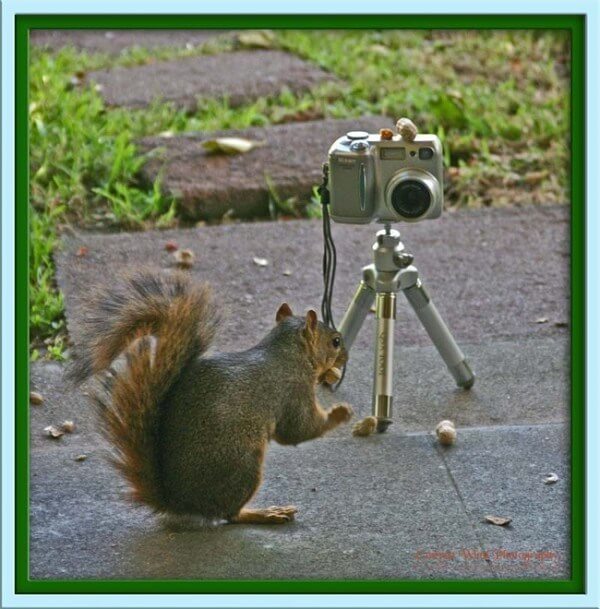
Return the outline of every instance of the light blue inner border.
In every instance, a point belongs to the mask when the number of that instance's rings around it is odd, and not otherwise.
[[[296,4],[262,0],[246,3],[241,0],[227,0],[208,6],[189,1],[152,2],[148,0],[89,0],[85,3],[68,1],[5,0],[2,5],[2,242],[2,558],[2,607],[252,607],[548,607],[599,607],[599,602],[598,563],[600,540],[598,520],[598,473],[600,469],[599,433],[600,376],[598,372],[600,335],[598,317],[600,310],[598,279],[600,266],[600,239],[596,239],[596,230],[600,230],[598,203],[600,176],[597,144],[600,140],[598,81],[598,63],[600,14],[595,0],[495,0],[486,2],[467,0],[431,0],[425,3],[373,0],[367,3],[350,0],[341,1],[304,0],[301,7]],[[130,14],[177,13],[267,13],[358,14],[424,13],[531,14],[585,14],[587,19],[587,291],[587,341],[587,572],[588,592],[583,595],[201,595],[14,595],[14,217],[14,15],[37,14],[125,13]]]

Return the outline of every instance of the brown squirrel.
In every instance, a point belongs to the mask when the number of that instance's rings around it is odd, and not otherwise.
[[[315,386],[326,379],[331,370],[344,364],[348,358],[339,333],[320,323],[314,310],[303,317],[294,316],[288,304],[282,304],[276,314],[276,325],[261,342],[246,351],[202,357],[212,340],[218,325],[218,307],[207,284],[197,285],[180,272],[169,275],[144,270],[99,293],[95,309],[84,321],[86,333],[69,374],[77,382],[103,373],[104,390],[95,394],[106,435],[116,451],[115,464],[132,488],[132,498],[166,515],[200,516],[209,520],[224,520],[234,523],[281,523],[294,519],[295,507],[244,508],[260,486],[264,458],[269,440],[294,445],[319,436],[352,418],[351,406],[337,403],[327,412],[316,402]]]

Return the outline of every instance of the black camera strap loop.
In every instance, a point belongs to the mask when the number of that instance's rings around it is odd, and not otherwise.
[[[317,190],[320,197],[322,208],[323,234],[324,243],[323,264],[323,269],[324,291],[321,306],[322,317],[325,324],[332,329],[337,331],[331,310],[337,260],[336,250],[331,230],[331,224],[329,211],[330,195],[328,187],[329,167],[327,163],[323,163],[323,179],[321,184]],[[341,384],[345,376],[346,366],[344,365],[341,378],[336,385],[331,387],[332,391],[336,391]]]
[[[321,312],[324,323],[331,328],[335,330],[336,328],[331,309],[331,304],[335,279],[336,263],[336,250],[331,231],[329,210],[330,196],[328,188],[329,167],[327,163],[323,163],[323,179],[321,184],[318,188],[322,209],[323,233],[324,244],[323,263],[323,269],[324,291],[321,306]]]

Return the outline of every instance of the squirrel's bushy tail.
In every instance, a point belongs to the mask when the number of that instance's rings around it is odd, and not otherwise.
[[[84,321],[84,339],[77,349],[74,363],[69,372],[71,379],[78,382],[114,367],[113,374],[104,376],[105,391],[97,393],[96,400],[99,405],[105,432],[116,451],[115,464],[133,488],[133,498],[161,511],[168,509],[162,495],[158,465],[157,451],[161,403],[183,369],[209,347],[218,324],[218,314],[208,285],[194,285],[182,272],[168,275],[144,271],[125,279],[116,286],[98,293],[94,308]],[[112,363],[124,353],[125,362]]]

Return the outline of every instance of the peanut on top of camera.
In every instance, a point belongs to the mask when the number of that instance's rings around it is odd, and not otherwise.
[[[414,141],[418,133],[417,127],[415,125],[411,120],[405,117],[402,117],[397,121],[396,126],[398,133],[404,141],[410,142]]]

